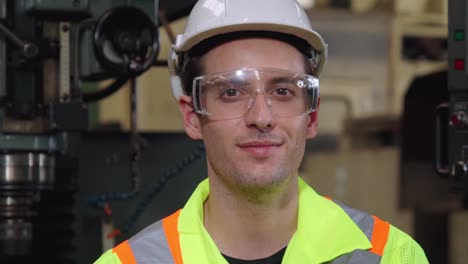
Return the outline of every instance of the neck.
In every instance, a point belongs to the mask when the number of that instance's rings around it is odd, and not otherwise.
[[[204,206],[204,223],[207,230],[222,253],[231,257],[248,260],[268,257],[286,246],[296,230],[298,201],[298,188],[297,177],[292,178],[260,196],[253,197],[245,193],[233,190],[214,177],[210,177],[210,195]]]

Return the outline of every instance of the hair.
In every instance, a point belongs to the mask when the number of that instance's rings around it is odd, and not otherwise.
[[[187,63],[181,77],[184,91],[186,95],[191,95],[192,91],[192,85],[193,79],[203,74],[203,68],[201,62],[201,58],[210,50],[216,47],[233,40],[249,38],[266,38],[279,40],[289,44],[295,47],[303,54],[305,72],[306,74],[315,75],[315,71],[311,65],[310,60],[312,55],[311,50],[311,46],[304,40],[293,35],[282,33],[266,31],[243,31],[239,32],[233,32],[214,36],[202,41],[189,50],[187,56]]]

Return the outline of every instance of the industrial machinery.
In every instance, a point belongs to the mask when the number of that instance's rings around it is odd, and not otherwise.
[[[468,25],[468,19],[467,15],[468,1],[449,1],[449,32],[448,45],[449,55],[448,84],[449,102],[445,105],[439,108],[436,123],[436,154],[435,163],[436,171],[441,175],[448,177],[449,181],[450,190],[468,195],[468,70],[466,63],[468,52],[468,44],[466,36]]]
[[[0,0],[0,263],[73,263],[69,256],[72,249],[73,198],[77,185],[78,151],[80,144],[80,133],[88,129],[88,103],[97,101],[115,92],[130,79],[133,99],[135,94],[135,78],[154,65],[159,50],[157,22],[159,5],[157,0],[115,0],[101,1],[79,0]],[[106,79],[114,80],[109,86],[96,92],[84,92],[82,88],[84,82],[96,82]],[[130,157],[134,162],[138,157],[139,145],[134,123],[132,137],[133,149]]]

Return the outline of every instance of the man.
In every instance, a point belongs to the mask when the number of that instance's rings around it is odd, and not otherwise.
[[[317,135],[317,115],[319,104],[318,77],[326,57],[326,46],[320,35],[312,30],[307,16],[295,0],[200,0],[192,10],[184,34],[178,36],[169,58],[174,92],[182,113],[186,132],[192,139],[203,139],[207,154],[208,178],[199,185],[183,209],[150,226],[103,255],[96,263],[352,263],[427,263],[424,253],[417,243],[401,231],[376,217],[319,196],[298,175],[298,168],[304,154],[306,140]]]

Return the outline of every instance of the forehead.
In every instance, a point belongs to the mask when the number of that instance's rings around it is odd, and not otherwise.
[[[241,39],[231,40],[217,46],[208,51],[201,59],[201,65],[203,70],[203,74],[211,74],[223,72],[232,71],[243,68],[273,68],[287,70],[292,72],[305,73],[304,64],[304,56],[293,46],[282,41],[268,38],[245,38]]]

